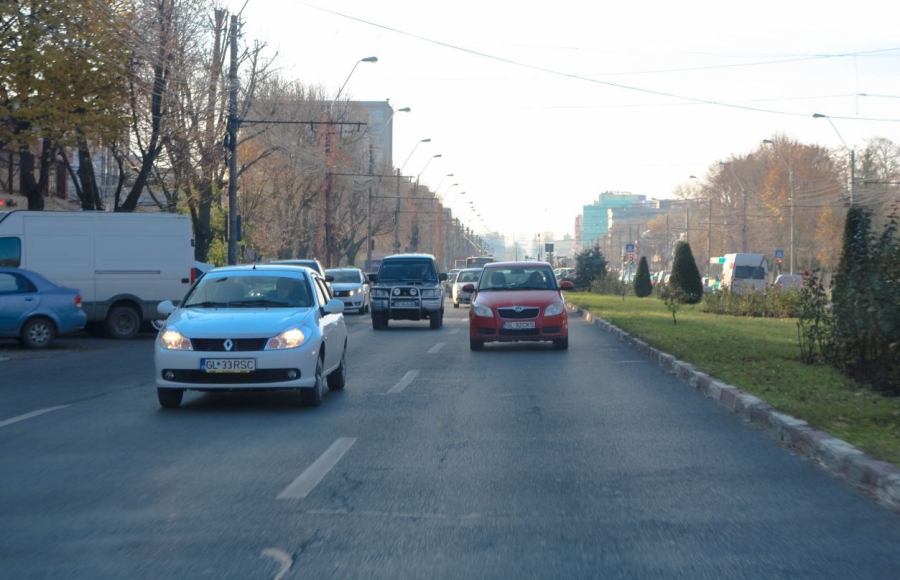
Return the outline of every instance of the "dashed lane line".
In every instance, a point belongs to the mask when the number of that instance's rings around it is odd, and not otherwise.
[[[278,548],[267,548],[262,550],[261,557],[266,557],[274,559],[282,566],[276,575],[273,580],[282,580],[293,564],[293,560],[288,553]]]
[[[419,372],[418,370],[413,370],[406,373],[403,378],[387,391],[387,394],[396,394],[402,392],[415,378]]]
[[[336,465],[356,441],[356,438],[349,438],[343,437],[338,439],[312,464],[306,470],[278,495],[276,499],[303,499],[313,490]]]
[[[61,405],[38,410],[8,419],[0,421],[0,427],[4,427],[25,420],[68,407],[70,405]]]
[[[438,352],[444,347],[446,343],[440,342],[434,345],[430,350],[429,348],[428,354],[434,354]]]

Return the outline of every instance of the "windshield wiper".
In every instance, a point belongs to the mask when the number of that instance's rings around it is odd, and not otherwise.
[[[226,303],[220,302],[206,301],[202,302],[187,304],[182,307],[184,308],[214,308],[226,306]]]
[[[229,303],[230,305],[241,306],[269,306],[286,307],[291,305],[287,302],[270,300],[268,299],[251,299],[247,300],[243,300],[233,301]]]

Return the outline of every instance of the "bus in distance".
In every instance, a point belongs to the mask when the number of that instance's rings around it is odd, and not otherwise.
[[[493,256],[480,256],[478,257],[468,257],[466,260],[466,268],[479,268],[484,266],[484,265],[495,261]]]

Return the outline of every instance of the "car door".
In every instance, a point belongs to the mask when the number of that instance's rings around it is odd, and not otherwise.
[[[323,340],[325,347],[325,368],[329,371],[336,367],[340,361],[346,336],[346,331],[342,313],[335,314],[327,313],[323,314],[320,309],[318,316],[319,323],[323,336]],[[324,280],[317,276],[312,276],[320,306],[324,307],[330,298]]]
[[[35,286],[24,276],[18,273],[6,272],[0,272],[0,333],[8,335],[18,335],[22,323],[27,316],[40,305],[40,297]]]

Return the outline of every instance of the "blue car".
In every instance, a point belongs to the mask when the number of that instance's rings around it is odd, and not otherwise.
[[[0,337],[17,337],[26,347],[39,349],[46,348],[52,343],[56,336],[76,332],[84,328],[87,318],[82,309],[82,299],[78,290],[59,286],[35,272],[18,268],[0,267]]]

